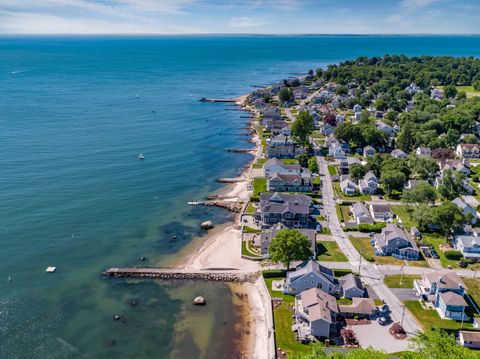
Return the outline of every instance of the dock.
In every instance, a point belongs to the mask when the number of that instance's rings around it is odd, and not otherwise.
[[[196,270],[176,268],[154,268],[146,267],[142,268],[132,267],[114,267],[106,269],[103,273],[104,277],[109,278],[146,278],[168,280],[198,280],[211,281],[234,282],[253,282],[257,279],[259,274],[256,272],[249,272],[233,269],[218,269]]]
[[[236,99],[216,99],[202,98],[198,101],[202,102],[217,103],[236,103]]]

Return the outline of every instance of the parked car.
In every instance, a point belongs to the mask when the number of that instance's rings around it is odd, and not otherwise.
[[[431,254],[434,259],[439,259],[439,255],[438,254],[435,250],[435,249],[432,248],[430,251]]]
[[[390,313],[389,305],[385,304],[380,308],[380,311],[381,315],[385,315]]]
[[[467,262],[462,260],[462,262],[461,260],[458,264],[461,268],[465,268],[469,265],[468,264]]]
[[[378,323],[383,326],[384,326],[388,324],[392,321],[390,316],[386,315],[388,316],[382,317],[381,316],[378,320]]]

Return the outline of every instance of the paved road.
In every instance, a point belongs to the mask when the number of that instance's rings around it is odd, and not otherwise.
[[[384,275],[380,269],[374,264],[368,262],[363,259],[343,231],[336,213],[335,200],[331,178],[328,173],[328,164],[322,157],[318,156],[317,159],[319,167],[319,171],[322,176],[322,196],[325,215],[327,218],[329,227],[340,248],[347,257],[354,271],[358,271],[366,283],[374,290],[378,297],[388,304],[392,312],[391,316],[394,321],[403,322],[403,327],[408,333],[415,334],[421,330],[420,326],[407,310],[406,311],[402,303],[388,287],[383,282]]]

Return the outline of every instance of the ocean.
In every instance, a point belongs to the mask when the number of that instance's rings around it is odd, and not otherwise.
[[[228,148],[244,148],[251,146],[244,135],[246,119],[228,104],[198,102],[201,97],[228,98],[239,96],[258,86],[354,57],[390,54],[423,55],[480,56],[480,36],[206,36],[122,37],[5,37],[0,37],[0,282],[0,358],[231,358],[239,319],[233,293],[228,285],[219,283],[104,280],[101,271],[109,266],[140,265],[140,256],[147,257],[146,265],[164,265],[178,259],[182,249],[194,240],[200,243],[205,237],[199,227],[201,221],[211,219],[217,224],[227,223],[231,216],[223,210],[189,207],[186,202],[200,199],[221,188],[216,178],[238,175],[251,158],[246,154],[224,152]],[[210,298],[209,305],[200,309],[191,305],[191,299],[200,292]],[[46,266],[57,266],[54,274],[45,273]],[[113,321],[113,315],[121,315],[123,320]],[[139,152],[145,155],[145,161],[138,160]],[[168,240],[177,235],[177,242]]]

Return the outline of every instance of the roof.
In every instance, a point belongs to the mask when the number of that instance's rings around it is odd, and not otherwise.
[[[325,275],[327,280],[330,280],[330,278],[334,278],[333,270],[330,269],[321,265],[317,262],[313,260],[309,260],[304,262],[298,266],[294,272],[288,272],[287,276],[294,280],[306,274],[313,272],[325,277]]]
[[[332,323],[332,312],[338,313],[338,308],[335,297],[317,288],[312,288],[305,291],[300,294],[301,303],[303,307],[308,307],[309,311],[308,315],[310,321],[323,320],[329,323]]]
[[[338,306],[340,312],[346,313],[365,314],[371,314],[377,309],[373,298],[363,298],[353,297],[352,300],[352,305],[342,305]]]
[[[362,202],[355,202],[352,206],[352,210],[354,214],[355,217],[359,217],[364,216],[370,217],[370,215],[367,208],[366,207]]]
[[[455,198],[452,202],[453,203],[459,207],[459,208],[463,210],[467,208],[474,210],[464,201],[464,200],[459,197]]]
[[[277,158],[272,158],[265,162],[264,167],[264,168],[268,168],[274,166],[278,166],[283,168],[286,169],[299,171],[301,168],[302,167],[298,164],[286,164],[281,160]]]
[[[457,288],[461,285],[463,288],[467,288],[456,272],[449,270],[444,270],[442,271],[436,271],[429,273],[425,274],[425,278],[431,283],[436,282],[439,288]]]
[[[463,296],[451,291],[447,291],[449,292],[444,292],[440,293],[440,297],[443,302],[447,305],[460,306],[468,306],[467,302],[464,300]]]
[[[478,144],[459,144],[460,148],[465,149],[479,149],[480,147]]]
[[[311,202],[311,198],[309,196],[302,194],[289,194],[269,193],[265,192],[260,194],[260,202],[279,203],[290,203],[294,204],[296,203],[308,206],[310,206]]]
[[[342,277],[341,279],[343,290],[346,290],[354,288],[358,288],[359,289],[364,290],[364,288],[360,278],[351,273]]]
[[[478,343],[479,341],[480,343],[480,332],[476,331],[459,331],[459,335],[461,335],[464,341],[469,341]]]
[[[379,212],[383,213],[387,212],[391,212],[391,209],[389,204],[383,204],[371,203],[370,206],[373,212]]]

